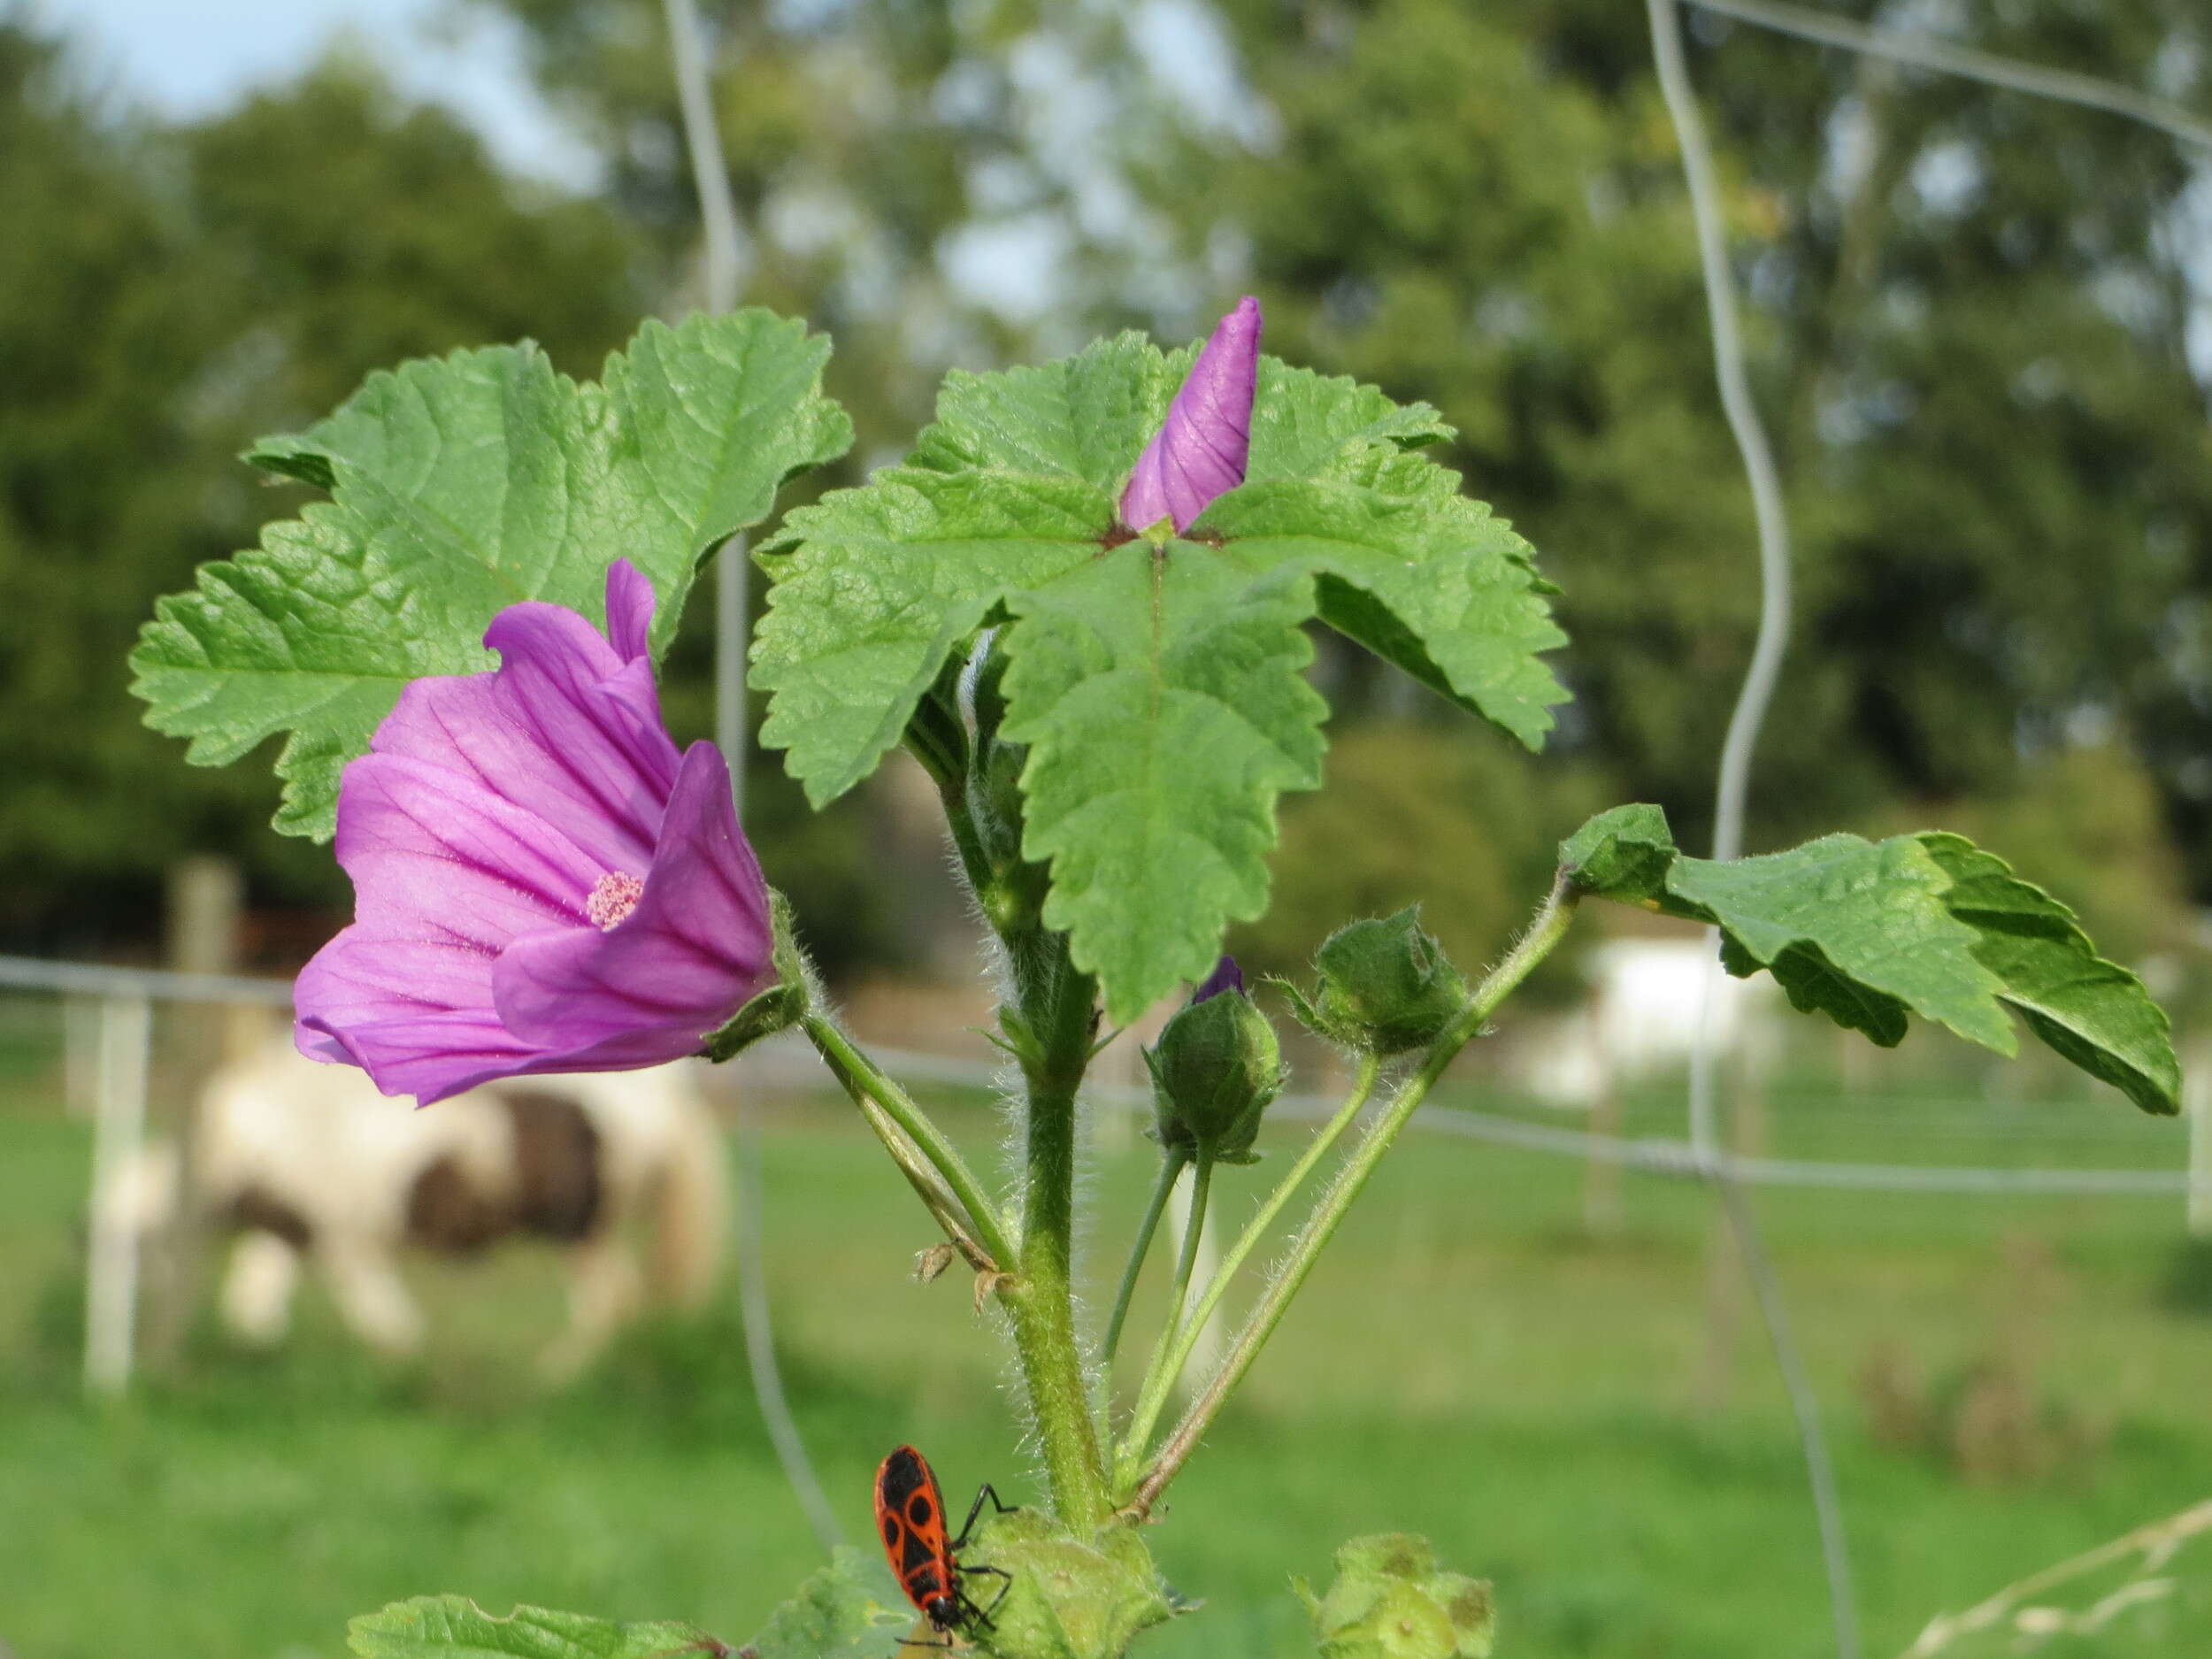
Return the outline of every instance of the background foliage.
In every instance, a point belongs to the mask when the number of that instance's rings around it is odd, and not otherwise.
[[[1711,391],[1684,196],[1640,35],[1594,0],[1064,7],[856,0],[803,6],[714,5],[717,104],[750,237],[749,297],[834,333],[829,389],[853,411],[859,442],[822,488],[897,457],[943,368],[1031,358],[1126,323],[1186,338],[1248,288],[1266,303],[1271,351],[1434,403],[1463,435],[1441,455],[1539,547],[1571,635],[1565,800],[1500,785],[1463,818],[1415,811],[1390,826],[1387,861],[1445,872],[1432,902],[1495,940],[1479,869],[1532,865],[1599,795],[1661,802],[1689,847],[1702,841],[1709,765],[1751,628],[1747,504]],[[2203,206],[2171,142],[2124,122],[1808,47],[1693,13],[1693,68],[1716,116],[1763,399],[1777,425],[1800,546],[1801,632],[1754,803],[1755,848],[1832,826],[2033,821],[2021,864],[2147,948],[2176,893],[2212,894],[2212,766],[2200,735],[2212,697],[2212,449],[2184,341]],[[526,334],[586,376],[645,311],[686,305],[695,228],[655,0],[472,0],[520,26],[534,73],[605,160],[605,189],[587,200],[503,176],[453,117],[399,100],[365,61],[337,61],[208,122],[168,129],[87,93],[61,42],[19,20],[0,39],[0,205],[41,233],[0,251],[0,932],[19,945],[123,943],[143,926],[157,871],[180,850],[221,847],[246,858],[264,902],[340,901],[325,865],[261,833],[266,774],[188,772],[120,696],[119,652],[149,599],[296,503],[226,460],[247,438],[316,418],[375,365]],[[891,833],[882,791],[809,818],[771,764],[757,767],[755,823],[832,966],[913,956],[913,915],[849,872]],[[2185,0],[2117,0],[2094,12],[2037,0],[1961,26],[1975,43],[2202,100],[2202,23]],[[1443,777],[1517,765],[1392,674],[1322,639],[1317,672],[1346,731],[1390,727],[1338,753],[1362,788],[1417,789],[1377,770],[1386,748]],[[1287,956],[1328,928],[1298,870],[1323,835],[1356,862],[1326,796],[1298,806],[1277,864],[1289,899],[1251,942]],[[672,710],[699,729],[706,661],[695,618],[674,657]],[[2086,773],[2124,781],[2085,810]],[[2107,856],[2122,816],[2138,859]]]

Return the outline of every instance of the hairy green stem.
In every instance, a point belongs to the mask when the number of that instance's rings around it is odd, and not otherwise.
[[[808,1014],[800,1024],[826,1062],[856,1100],[864,1097],[891,1120],[925,1157],[965,1213],[974,1238],[1000,1271],[1010,1271],[1017,1254],[997,1209],[951,1142],[906,1092],[879,1070],[832,1021],[818,1014]]]
[[[1118,1286],[1102,1348],[1102,1364],[1110,1370],[1135,1286],[1160,1219],[1187,1158],[1181,1151],[1164,1154],[1160,1171]]]
[[[1377,1164],[1460,1048],[1479,1033],[1489,1015],[1557,944],[1571,920],[1578,894],[1563,871],[1525,934],[1477,989],[1463,1014],[1432,1044],[1419,1066],[1347,1158],[1267,1286],[1218,1370],[1183,1417],[1131,1495],[1124,1512],[1139,1518],[1148,1515],[1256,1357]]]
[[[1110,1512],[1099,1435],[1073,1319],[1071,1257],[1076,1145],[1076,1096],[1090,1059],[1096,1023],[1096,981],[1073,966],[1065,935],[1037,930],[1019,932],[1006,939],[1024,1040],[1019,1044],[1027,1094],[1023,1158],[1023,1221],[1015,1280],[1002,1286],[1057,1517],[1081,1536],[1102,1524]]]
[[[972,891],[979,891],[990,880],[990,863],[965,801],[966,778],[972,757],[968,739],[956,715],[933,695],[922,700],[904,733],[904,745],[932,779],[938,790],[961,867]]]
[[[1187,1340],[1183,1317],[1206,1211],[1213,1161],[1201,1155],[1195,1160],[1188,1220],[1182,1242],[1166,1315],[1140,1386],[1140,1399],[1166,1396],[1173,1388],[1202,1322],[1194,1319],[1188,1327]]]
[[[1136,1461],[1144,1455],[1171,1384],[1160,1379],[1181,1375],[1200,1333],[1217,1310],[1233,1279],[1266,1236],[1279,1215],[1370,1101],[1379,1073],[1379,1062],[1370,1055],[1363,1057],[1351,1092],[1331,1120],[1310,1140],[1301,1156],[1225,1254],[1202,1293],[1192,1317],[1177,1337],[1165,1365],[1148,1365],[1131,1424],[1117,1451],[1118,1488],[1134,1478]],[[1128,1464],[1125,1479],[1120,1469]]]

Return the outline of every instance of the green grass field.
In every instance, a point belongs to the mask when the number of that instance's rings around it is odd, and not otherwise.
[[[208,1338],[119,1407],[88,1406],[76,1389],[81,1214],[89,1135],[61,1113],[45,1056],[22,1047],[0,1076],[0,1646],[24,1659],[274,1659],[341,1654],[345,1617],[412,1593],[459,1590],[499,1610],[519,1600],[634,1617],[680,1617],[740,1640],[819,1558],[774,1465],[747,1382],[733,1292],[704,1323],[651,1325],[580,1386],[554,1396],[533,1387],[526,1359],[560,1320],[558,1263],[525,1248],[478,1266],[419,1269],[439,1334],[426,1363],[396,1373],[351,1348],[312,1293],[292,1348],[273,1358],[230,1353]],[[1145,1651],[1194,1659],[1311,1652],[1287,1575],[1325,1576],[1334,1544],[1370,1530],[1426,1532],[1448,1564],[1496,1581],[1505,1659],[1807,1659],[1832,1652],[1815,1532],[1783,1402],[1750,1309],[1717,1371],[1708,1336],[1710,1200],[1694,1187],[1632,1176],[1617,1238],[1584,1237],[1578,1164],[1417,1133],[1394,1154],[1241,1395],[1176,1488],[1153,1541],[1169,1574],[1205,1611],[1148,1639]],[[1984,1199],[1778,1192],[1759,1198],[1836,1446],[1870,1659],[1898,1654],[1929,1617],[2212,1493],[2212,1317],[2173,1307],[2179,1201]],[[801,1424],[851,1536],[866,1543],[872,1467],[898,1440],[923,1445],[960,1498],[988,1477],[1013,1501],[1034,1485],[1008,1408],[1006,1352],[955,1274],[923,1288],[908,1273],[927,1225],[849,1111],[829,1098],[778,1102],[763,1143],[778,1335]],[[1871,1094],[1842,1104],[1778,1091],[1776,1149],[1831,1158],[2174,1165],[2181,1131],[2080,1091],[2031,1105]],[[2212,1612],[2193,1584],[2143,1618],[2036,1649],[2052,1656],[2212,1652]],[[1087,1252],[1094,1294],[1110,1284],[1150,1171],[1147,1144],[1098,1156],[1087,1188],[1102,1220]],[[1934,1448],[1877,1435],[1860,1376],[1878,1361],[1924,1409]],[[1223,1177],[1225,1215],[1240,1217],[1281,1158]],[[969,1102],[946,1119],[979,1152],[998,1133],[987,1108]],[[1635,1105],[1631,1129],[1663,1133],[1678,1107],[1661,1094]],[[1960,1092],[1961,1078],[1923,1067],[1913,1085]]]

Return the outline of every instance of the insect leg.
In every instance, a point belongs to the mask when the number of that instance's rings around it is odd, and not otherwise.
[[[997,1514],[1018,1512],[1018,1506],[1006,1506],[1000,1499],[992,1486],[987,1482],[979,1490],[959,1534],[952,1541],[950,1548],[956,1550],[964,1546],[979,1515],[986,1497],[991,1502]]]
[[[1002,1581],[999,1591],[987,1609],[979,1609],[979,1615],[988,1626],[989,1623],[988,1615],[995,1609],[1010,1589],[1013,1575],[1008,1571],[989,1566],[962,1568],[964,1572],[972,1575],[987,1575],[999,1578]]]
[[[995,1630],[988,1610],[979,1606],[964,1591],[956,1592],[956,1605],[964,1624],[979,1624],[987,1630]],[[996,1607],[998,1601],[995,1598],[993,1608]]]

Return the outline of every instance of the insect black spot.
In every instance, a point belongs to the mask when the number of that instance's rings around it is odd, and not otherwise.
[[[911,1598],[919,1605],[924,1605],[941,1594],[942,1586],[933,1568],[922,1568],[910,1574],[907,1580],[906,1586]]]
[[[887,1547],[894,1548],[897,1547],[901,1534],[901,1527],[898,1517],[886,1514],[882,1520],[883,1535]]]
[[[917,1528],[926,1527],[933,1517],[934,1511],[926,1494],[918,1492],[910,1499],[907,1508],[907,1514],[910,1523]]]

